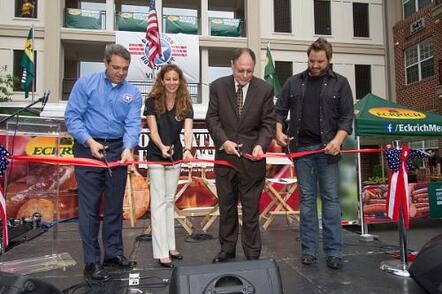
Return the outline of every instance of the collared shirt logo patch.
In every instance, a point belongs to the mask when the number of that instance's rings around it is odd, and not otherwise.
[[[129,94],[126,93],[122,95],[122,100],[127,103],[129,103],[133,101],[133,96]]]

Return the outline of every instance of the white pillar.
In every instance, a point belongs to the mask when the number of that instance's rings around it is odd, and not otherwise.
[[[210,34],[209,31],[209,25],[208,6],[208,0],[201,0],[201,11],[200,15],[201,33],[202,36],[207,36]]]
[[[49,102],[57,102],[62,100],[62,89],[64,56],[61,51],[62,50],[60,34],[61,27],[63,26],[64,6],[64,1],[54,1],[49,5],[45,5],[45,17],[44,46],[44,65],[42,82],[43,86],[43,89],[47,89],[51,91],[51,95],[49,97]]]
[[[202,48],[201,51],[201,90],[202,104],[204,105],[208,105],[209,103],[209,55],[208,48]]]
[[[254,74],[258,77],[262,77],[261,65],[260,27],[260,12],[259,8],[260,1],[252,0],[247,0],[245,4],[246,4],[246,11],[245,15],[246,25],[246,35],[248,42],[248,47],[254,51],[256,56],[256,61]]]
[[[106,0],[106,8],[105,13],[106,11],[106,18],[105,16],[106,21],[105,26],[106,24],[105,30],[108,31],[114,31],[115,17],[115,11],[114,4],[114,0]]]

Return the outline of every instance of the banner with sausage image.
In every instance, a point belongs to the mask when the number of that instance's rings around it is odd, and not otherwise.
[[[364,222],[368,223],[384,223],[391,222],[391,218],[388,218],[386,209],[388,186],[386,185],[368,185],[363,187],[362,191]],[[410,183],[408,186],[410,193],[409,201],[410,205],[409,210],[410,220],[416,219],[429,218],[429,204],[428,183]]]

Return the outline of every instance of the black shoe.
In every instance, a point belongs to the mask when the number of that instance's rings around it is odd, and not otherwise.
[[[259,256],[246,256],[246,259],[249,260],[259,260]]]
[[[326,263],[329,268],[336,269],[341,269],[343,266],[342,258],[337,257],[333,256],[328,256],[326,260]]]
[[[134,267],[137,263],[134,261],[128,260],[125,256],[121,255],[110,259],[105,259],[103,263],[104,266],[111,266],[123,268],[130,268]]]
[[[161,262],[161,260],[158,260],[160,265],[163,267],[169,268],[173,268],[176,266],[171,262]]]
[[[221,250],[215,257],[212,261],[213,263],[217,263],[224,262],[228,261],[228,259],[232,259],[235,258],[236,254],[234,253],[229,253]]]
[[[174,255],[169,252],[170,257],[173,259],[179,260],[183,260],[183,255],[179,254],[181,253],[177,254]]]
[[[305,265],[311,265],[315,263],[316,263],[317,258],[315,256],[309,255],[303,255],[301,259],[301,263]]]
[[[87,279],[89,279],[105,281],[109,280],[111,276],[110,275],[103,267],[101,264],[97,263],[90,263],[85,266],[84,270],[84,274]]]

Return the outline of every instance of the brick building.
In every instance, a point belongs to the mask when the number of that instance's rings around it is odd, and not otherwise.
[[[417,108],[421,110],[442,114],[442,0],[433,1],[425,0],[407,0],[402,2],[402,20],[398,21],[393,27],[393,37],[395,72],[395,79],[396,101],[401,104]],[[428,142],[430,146],[439,146],[439,154],[442,154],[442,141],[440,137],[438,141]]]

